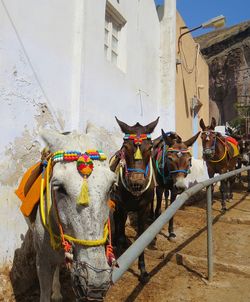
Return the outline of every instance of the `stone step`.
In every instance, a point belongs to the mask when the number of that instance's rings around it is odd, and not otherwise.
[[[194,272],[195,271],[199,274],[206,275],[207,267],[207,258],[194,256],[182,253],[177,253],[176,256],[176,260],[177,264],[182,265],[185,267],[189,270]],[[249,277],[250,277],[250,266],[248,265],[240,265],[231,263],[227,263],[219,260],[215,258],[213,262],[214,266],[214,271],[218,271],[227,272],[243,275]]]

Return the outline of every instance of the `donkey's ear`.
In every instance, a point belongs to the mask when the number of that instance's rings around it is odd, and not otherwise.
[[[233,131],[230,127],[226,127],[226,131],[231,135],[233,135]]]
[[[131,127],[125,123],[121,121],[116,117],[115,118],[117,122],[120,127],[121,131],[126,134],[126,133],[130,133],[130,129]]]
[[[210,128],[210,129],[214,130],[216,126],[216,121],[214,117],[212,117]]]
[[[200,126],[203,131],[204,131],[206,127],[202,118],[200,121]]]
[[[54,130],[47,129],[43,129],[39,131],[41,137],[48,146],[51,151],[59,150],[64,148],[65,144],[65,143],[68,138],[65,137],[65,135],[58,132]]]
[[[145,133],[148,134],[152,133],[154,130],[159,120],[159,116],[156,120],[145,126],[144,125],[145,129]]]
[[[167,143],[168,146],[172,145],[173,141],[173,138],[171,136],[167,135],[166,134],[163,129],[161,129],[162,137],[166,145]]]
[[[193,144],[197,139],[200,133],[200,130],[198,133],[189,139],[187,141],[183,142],[187,147],[194,145]]]

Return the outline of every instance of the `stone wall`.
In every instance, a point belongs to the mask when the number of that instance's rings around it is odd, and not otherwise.
[[[236,103],[243,105],[249,104],[250,98],[250,21],[248,21],[223,30],[218,30],[201,36],[195,39],[201,45],[201,51],[206,59],[209,66],[210,75],[209,76],[209,93],[212,109],[210,113],[210,118],[215,115],[219,116],[219,123],[223,124],[227,121],[234,119],[238,114],[236,108]],[[213,102],[215,102],[218,108],[218,112],[214,106]]]

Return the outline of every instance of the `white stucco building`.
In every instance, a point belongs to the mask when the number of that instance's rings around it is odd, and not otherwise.
[[[102,127],[116,135],[120,133],[115,121],[115,116],[129,124],[139,123],[146,124],[161,116],[161,106],[167,102],[162,101],[161,61],[161,25],[157,13],[154,0],[69,0],[45,0],[41,1],[23,0],[1,0],[0,5],[0,101],[1,105],[0,118],[1,133],[0,138],[0,232],[6,248],[0,250],[0,265],[12,260],[15,249],[21,245],[21,235],[26,232],[27,226],[19,210],[20,202],[13,192],[24,171],[40,158],[41,142],[38,134],[40,127],[51,127],[63,131],[79,130],[84,131],[88,121]],[[164,128],[164,116],[154,134],[159,136],[161,127]]]

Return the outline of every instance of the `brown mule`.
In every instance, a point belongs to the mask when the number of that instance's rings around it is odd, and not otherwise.
[[[190,171],[192,157],[189,148],[196,141],[198,137],[200,132],[198,133],[188,140],[183,142],[180,136],[174,132],[170,132],[166,133],[162,129],[162,136],[154,141],[154,156],[155,170],[156,178],[158,186],[156,187],[157,205],[154,214],[155,219],[160,215],[161,211],[162,196],[164,191],[165,196],[166,206],[167,209],[167,202],[169,191],[171,192],[170,203],[173,203],[175,200],[177,195],[183,192],[186,188],[184,180],[187,175]],[[169,233],[168,238],[171,240],[176,237],[174,232],[173,219],[172,217],[169,222],[169,226],[168,229]]]
[[[239,153],[234,146],[230,143],[226,137],[222,136],[219,132],[215,132],[216,121],[213,117],[210,126],[205,126],[203,119],[200,120],[200,126],[202,130],[201,136],[203,149],[203,158],[206,162],[209,178],[214,177],[215,173],[222,174],[232,170],[236,169],[237,159]],[[222,200],[221,199],[222,210],[225,211],[226,209],[226,205],[225,201],[233,198],[232,189],[232,183],[235,178],[232,178],[221,182],[221,186],[220,188]]]
[[[116,118],[118,124],[125,135],[122,147],[111,160],[110,165],[111,170],[116,172],[118,175],[118,181],[116,190],[111,197],[115,203],[115,210],[113,213],[113,217],[115,228],[115,233],[113,237],[114,243],[118,257],[126,247],[125,225],[128,213],[129,212],[136,212],[138,216],[137,222],[138,228],[137,236],[140,236],[144,231],[146,227],[146,222],[149,216],[150,206],[154,198],[154,182],[152,160],[152,150],[153,144],[151,139],[151,135],[158,122],[159,117],[153,122],[145,126],[143,126],[138,123],[133,126],[130,126]],[[149,275],[145,269],[144,252],[139,256],[138,266],[140,270],[140,275],[139,279],[143,284],[149,280]]]

